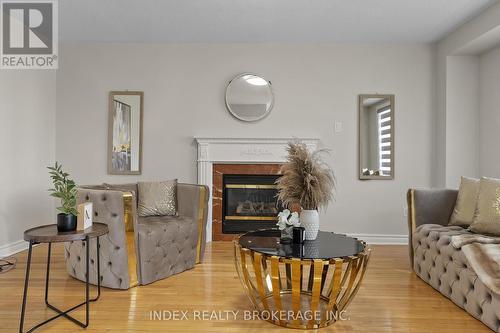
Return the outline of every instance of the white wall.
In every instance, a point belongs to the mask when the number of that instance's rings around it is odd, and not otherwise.
[[[459,138],[456,134],[460,132],[465,123],[460,119],[461,113],[465,109],[459,105],[465,101],[467,105],[464,117],[471,120],[472,107],[480,98],[478,86],[465,94],[470,97],[468,101],[454,92],[450,94],[447,90],[457,91],[462,89],[456,85],[468,86],[472,89],[472,85],[466,83],[472,73],[472,80],[478,80],[478,61],[477,56],[500,42],[500,2],[499,2],[465,24],[436,44],[435,75],[436,82],[435,93],[435,145],[433,162],[434,166],[434,172],[433,185],[439,187],[455,187],[458,183],[457,176],[462,175],[471,175],[473,168],[477,168],[480,172],[476,175],[481,175],[481,171],[477,164],[461,163],[460,160],[472,161],[478,158],[477,152],[481,144],[479,136],[463,136]],[[479,113],[479,104],[477,104],[475,112],[475,122],[481,131],[481,123],[478,123]],[[456,148],[465,143],[465,148],[460,157]],[[468,55],[477,59],[465,59]],[[475,96],[471,95],[471,91],[476,92]],[[454,73],[447,72],[450,68]],[[471,150],[472,145],[477,148]]]
[[[479,130],[479,62],[477,56],[447,56],[446,78],[447,82],[446,91],[446,181],[446,187],[451,188],[458,188],[461,176],[475,177],[479,177],[479,152],[478,148]]]
[[[32,71],[28,70],[1,70],[0,75],[0,152],[1,159],[0,168],[0,257],[8,255],[24,247],[26,243],[22,241],[24,230],[31,227],[55,222],[54,202],[49,196],[47,190],[50,186],[50,180],[45,167],[54,163],[55,159],[55,71],[49,70]]]
[[[498,146],[500,142],[500,47],[497,48],[480,56],[479,64],[480,72],[480,80],[479,84],[480,90],[480,123],[479,150],[480,154],[479,165],[481,175],[491,177],[500,178],[500,154]]]
[[[57,159],[66,165],[79,183],[128,182],[140,179],[166,179],[176,177],[185,182],[196,182],[196,149],[193,136],[214,137],[319,137],[325,147],[333,149],[328,161],[334,169],[338,182],[337,199],[322,216],[322,229],[340,232],[372,234],[404,235],[407,231],[403,211],[406,190],[412,186],[431,186],[432,106],[432,53],[429,45],[380,45],[274,44],[62,44],[60,50],[60,67],[57,78]],[[357,169],[357,94],[376,93],[395,93],[396,165],[394,181],[359,181]],[[141,90],[145,93],[143,174],[139,176],[112,176],[106,174],[107,96],[109,90]],[[247,71],[259,73],[273,83],[276,99],[275,107],[269,116],[257,123],[242,123],[228,113],[224,104],[225,86],[234,75]],[[343,133],[334,134],[334,120],[343,122]]]

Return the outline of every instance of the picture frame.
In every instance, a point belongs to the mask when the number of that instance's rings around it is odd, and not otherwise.
[[[109,93],[108,132],[108,173],[115,175],[138,175],[142,173],[142,133],[144,94],[142,91],[112,91]]]

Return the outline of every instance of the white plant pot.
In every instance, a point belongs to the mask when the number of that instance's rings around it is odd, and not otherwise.
[[[316,240],[319,229],[319,215],[317,210],[302,210],[300,213],[300,223],[305,229],[305,240]]]

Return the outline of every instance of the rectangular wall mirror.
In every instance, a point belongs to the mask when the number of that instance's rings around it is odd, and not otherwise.
[[[359,179],[363,180],[378,179],[382,180],[394,178],[394,95],[383,95],[375,94],[373,95],[359,95]]]
[[[108,172],[111,174],[123,174],[134,175],[141,174],[142,154],[142,130],[143,108],[143,92],[135,91],[112,91],[109,95],[108,163]]]

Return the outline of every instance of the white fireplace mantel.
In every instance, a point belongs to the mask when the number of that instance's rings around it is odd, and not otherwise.
[[[212,240],[212,181],[213,164],[231,164],[282,163],[286,160],[286,154],[287,143],[294,140],[299,140],[307,145],[308,149],[315,150],[319,143],[319,139],[309,138],[209,138],[195,137],[198,147],[198,183],[209,187],[210,191],[210,197],[208,205],[207,238],[207,242]]]

